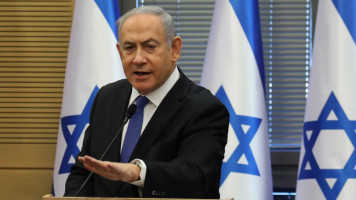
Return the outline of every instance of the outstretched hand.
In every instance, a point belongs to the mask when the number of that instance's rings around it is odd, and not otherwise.
[[[121,163],[105,161],[101,161],[96,159],[89,156],[86,156],[82,157],[78,157],[78,160],[83,163],[84,167],[88,170],[101,176],[108,179],[113,180],[127,182],[131,182],[135,181],[139,179],[140,169],[139,167],[134,164],[126,163]]]

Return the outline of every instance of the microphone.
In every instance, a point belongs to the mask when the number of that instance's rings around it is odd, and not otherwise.
[[[117,138],[119,134],[122,130],[124,126],[128,121],[135,113],[137,108],[136,104],[131,104],[128,109],[125,115],[123,122],[121,126],[117,132],[115,136],[110,143],[102,155],[99,160],[101,161],[107,153],[110,148]],[[93,173],[92,171],[85,180],[81,186],[73,196],[76,197],[82,190],[92,175]]]
[[[123,121],[124,121],[124,124],[126,124],[129,119],[135,114],[137,107],[137,105],[135,104],[131,104],[128,109],[126,113],[125,117]]]

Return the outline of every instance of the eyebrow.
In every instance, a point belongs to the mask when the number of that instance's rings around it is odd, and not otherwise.
[[[150,38],[146,40],[140,43],[142,44],[146,44],[150,42],[153,42],[158,44],[159,43],[156,39]],[[125,45],[129,45],[136,44],[134,42],[126,41],[122,44]]]
[[[159,43],[156,39],[150,38],[142,42],[143,44],[151,42],[158,43]]]

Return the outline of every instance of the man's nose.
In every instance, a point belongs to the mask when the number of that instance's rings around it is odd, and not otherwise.
[[[135,55],[133,62],[135,64],[141,64],[145,62],[146,62],[146,61],[143,50],[141,49],[143,48],[138,48]]]

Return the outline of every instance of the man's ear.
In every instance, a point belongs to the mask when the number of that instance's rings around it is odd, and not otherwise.
[[[121,59],[122,59],[122,54],[119,42],[117,42],[116,45],[118,51]]]
[[[181,53],[182,43],[182,39],[178,36],[177,36],[173,38],[171,46],[172,50],[172,60],[173,62],[177,62],[179,58]]]

